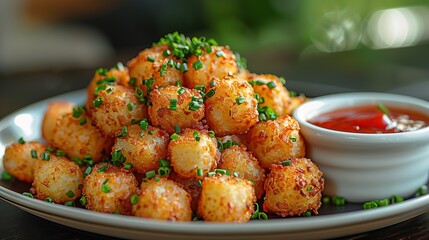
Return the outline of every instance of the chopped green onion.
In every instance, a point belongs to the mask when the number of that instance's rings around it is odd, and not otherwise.
[[[101,192],[105,193],[109,193],[111,190],[109,186],[108,187],[107,183],[109,179],[107,177],[103,183],[101,187]]]
[[[38,159],[38,155],[36,150],[32,149],[31,152],[31,157],[35,159]]]
[[[195,70],[199,70],[203,68],[204,67],[203,63],[199,60],[197,60],[197,61],[192,64],[192,65]]]
[[[127,108],[130,112],[131,111],[134,109],[135,105],[133,102],[131,102],[127,104]]]
[[[332,196],[331,199],[334,206],[344,206],[345,204],[345,198],[341,196]]]
[[[235,100],[238,105],[240,105],[245,102],[245,98],[242,96],[240,96],[235,99]]]
[[[291,160],[289,159],[287,160],[286,160],[282,162],[281,163],[282,166],[289,166],[291,164]]]
[[[267,86],[271,89],[276,87],[276,83],[273,81],[271,81],[267,83]]]
[[[225,53],[221,50],[220,50],[216,52],[216,56],[219,57],[225,56]]]
[[[169,49],[167,49],[163,51],[163,54],[165,57],[170,56],[171,53]]]
[[[267,82],[263,80],[257,79],[256,80],[252,80],[248,82],[253,86],[258,85],[263,85],[267,84]]]
[[[215,137],[215,132],[213,130],[209,130],[208,132],[210,137],[213,138]]]
[[[306,217],[308,217],[312,216],[312,211],[311,210],[309,210],[305,212],[300,216]]]
[[[140,121],[139,125],[141,130],[147,130],[149,126],[149,124],[147,120],[145,119],[144,119]]]
[[[49,202],[47,203],[52,203],[53,201],[53,199],[49,197],[48,197],[43,201]]]
[[[90,166],[88,166],[84,172],[83,178],[84,177],[85,178],[86,177],[90,174],[92,173],[92,167]]]
[[[183,73],[187,72],[188,71],[188,67],[186,63],[182,63],[180,67],[180,71]]]
[[[194,131],[193,134],[194,137],[196,141],[200,141],[200,137],[198,131]]]
[[[34,198],[33,194],[32,194],[29,192],[23,192],[23,195],[30,198]]]
[[[93,101],[93,106],[97,108],[101,106],[103,102],[103,98],[98,98]]]
[[[74,201],[68,201],[64,203],[65,206],[74,207],[75,205]]]
[[[79,201],[83,207],[84,206],[87,204],[87,199],[85,195],[82,195],[79,200]]]
[[[156,176],[156,174],[154,170],[146,172],[145,176],[146,176],[147,179],[150,179]]]
[[[128,133],[127,126],[123,126],[122,129],[121,133],[116,136],[118,137],[123,137],[127,136]]]
[[[1,180],[6,180],[6,181],[14,179],[13,178],[13,176],[9,173],[5,171],[3,173],[2,171]]]
[[[74,107],[72,111],[72,115],[74,118],[78,118],[82,115],[84,111],[83,108],[79,107]]]
[[[153,63],[155,60],[155,58],[148,56],[147,58],[147,62],[148,61]]]
[[[390,199],[390,201],[392,204],[402,202],[404,201],[404,198],[400,196],[397,195],[393,195]]]
[[[96,74],[103,75],[103,76],[107,75],[107,74],[109,70],[104,68],[100,68],[96,70]]]
[[[378,206],[381,206],[379,207],[384,206],[388,206],[389,204],[389,199],[381,199],[383,200],[378,200],[377,202]]]
[[[98,172],[105,172],[108,168],[108,164],[104,164],[104,165],[98,168]]]
[[[208,93],[207,91],[207,95],[206,93],[207,98],[211,98],[215,93],[215,89],[211,89]]]
[[[165,167],[161,166],[160,168],[159,166],[158,172],[157,170],[158,175],[162,176],[166,176],[170,174],[171,172],[171,171],[170,167]]]
[[[292,142],[296,142],[297,141],[296,137],[292,136],[289,137],[289,138]]]
[[[185,92],[185,88],[181,87],[180,87],[177,92],[179,95],[184,93]]]
[[[20,137],[18,140],[19,145],[20,144],[24,144],[25,143],[25,139],[24,141],[23,137]]]
[[[79,124],[81,125],[85,125],[87,123],[87,119],[85,118],[83,118],[79,120]]]
[[[179,134],[181,130],[180,131],[180,126],[179,125],[175,125],[175,133],[178,134]]]
[[[363,209],[369,209],[378,208],[378,205],[376,201],[368,201],[370,202],[365,202],[363,205]]]
[[[170,107],[168,107],[172,110],[177,110],[177,104],[178,100],[176,99],[170,99]]]
[[[66,194],[67,197],[72,198],[76,195],[75,194],[72,190],[69,190]]]
[[[160,75],[161,77],[165,76],[165,74],[167,70],[167,65],[166,64],[162,64],[159,73],[160,71]]]
[[[134,205],[138,203],[139,197],[137,194],[133,194],[130,199],[131,204]]]
[[[135,86],[136,82],[137,79],[135,77],[131,77],[129,80],[128,84],[132,86]]]
[[[131,163],[127,163],[123,165],[123,168],[129,170],[133,168],[133,165]]]
[[[323,196],[322,199],[323,204],[329,204],[331,199],[331,198],[327,196]]]
[[[120,166],[122,164],[126,161],[126,157],[122,154],[122,150],[119,150],[115,151],[112,155],[112,164],[116,166]]]
[[[42,152],[42,160],[46,160],[46,161],[50,160],[50,154],[48,152],[44,152],[43,154]]]
[[[198,168],[197,171],[197,176],[202,177],[204,176],[204,173],[202,168]]]
[[[426,185],[422,185],[417,191],[416,195],[417,197],[422,196],[427,194],[428,190],[427,191],[427,187]]]
[[[179,137],[180,136],[176,133],[174,133],[170,136],[170,140],[177,140]]]

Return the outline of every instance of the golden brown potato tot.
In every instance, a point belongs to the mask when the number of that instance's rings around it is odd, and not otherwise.
[[[258,122],[257,100],[254,97],[254,92],[252,87],[246,80],[240,79],[234,76],[227,76],[221,79],[215,78],[209,85],[209,87],[206,91],[206,95],[207,99],[205,101],[206,111],[205,115],[209,128],[215,131],[216,135],[220,137],[232,134],[241,134],[245,133],[254,125]]]
[[[130,215],[131,211],[131,204],[130,200],[131,196],[137,192],[138,188],[138,183],[135,177],[131,172],[106,163],[98,163],[92,170],[92,172],[84,178],[82,193],[86,198],[86,202],[85,206],[87,209],[99,212],[112,213],[119,213],[123,215]]]
[[[14,143],[6,147],[3,158],[3,166],[6,171],[19,180],[30,183],[34,182],[34,165],[40,153],[46,152],[46,149],[41,143],[37,142],[27,142],[25,143]]]
[[[304,140],[301,135],[299,125],[295,119],[287,115],[279,117],[275,120],[262,121],[253,126],[246,135],[246,144],[248,148],[259,161],[260,165],[267,171],[271,164],[279,163],[288,158],[293,157],[299,158],[305,156],[305,147]]]
[[[263,196],[264,192],[264,187],[263,189],[265,178],[265,173],[264,169],[260,166],[258,160],[249,152],[248,152],[244,146],[239,146],[235,145],[222,151],[220,164],[218,164],[218,168],[228,170],[232,175],[249,180],[253,183],[255,190],[256,197],[259,199]]]
[[[205,221],[214,222],[235,222],[240,223],[249,221],[254,211],[253,204],[256,200],[253,184],[249,180],[218,174],[216,174],[210,177],[205,177],[202,181],[202,189],[199,197],[198,206],[198,213]]]
[[[144,118],[147,118],[147,109],[146,105],[140,103],[135,91],[131,88],[120,85],[116,85],[114,86],[109,86],[107,89],[98,91],[96,99],[91,102],[87,101],[87,108],[93,120],[102,133],[111,137],[115,137],[120,134],[123,126],[130,126],[133,120],[138,121]]]
[[[188,58],[188,70],[185,74],[185,86],[192,89],[198,86],[207,86],[212,79],[213,78],[222,78],[229,75],[235,75],[238,73],[239,69],[237,65],[235,56],[228,46],[210,46],[211,51],[209,54],[206,49],[203,51],[202,55],[198,56],[193,55]]]
[[[36,194],[36,198],[43,200],[49,198],[56,203],[64,203],[69,201],[73,201],[77,198],[81,196],[81,187],[83,179],[83,174],[79,166],[76,162],[71,161],[64,157],[60,157],[44,152],[39,153],[39,160],[36,161],[34,167],[34,181],[32,185]]]
[[[71,102],[61,101],[56,101],[49,103],[45,112],[44,115],[42,123],[42,136],[48,143],[52,142],[52,139],[54,135],[54,129],[56,128],[57,124],[57,120],[65,114],[73,112],[72,111],[73,107],[75,107],[75,104]]]
[[[162,159],[167,158],[167,151],[169,139],[169,135],[164,131],[156,127],[151,126],[147,126],[144,131],[139,125],[132,125],[127,128],[127,135],[116,138],[115,143],[112,149],[112,152],[121,151],[123,155],[126,159],[124,163],[127,164],[132,164],[132,170],[142,174],[152,170],[157,170],[159,167],[159,160]]]
[[[68,113],[58,118],[54,129],[49,144],[65,152],[69,158],[76,158],[83,159],[89,155],[96,163],[101,161],[105,157],[109,155],[113,143],[113,139],[102,135],[98,128],[90,123],[90,118],[84,110],[78,117],[76,117],[76,107],[73,113]]]
[[[170,134],[174,133],[177,125],[180,128],[197,128],[202,125],[200,122],[204,118],[205,108],[202,97],[197,90],[176,86],[166,86],[168,87],[153,90],[150,95],[151,106],[148,107],[149,118],[152,124],[153,125],[162,128]]]
[[[216,168],[220,155],[220,154],[217,148],[217,142],[215,138],[210,136],[206,130],[184,129],[181,133],[176,135],[177,139],[170,140],[168,147],[168,155],[175,172],[180,176],[186,178],[200,178],[205,175],[210,171]],[[198,173],[200,170],[200,176]]]
[[[302,158],[292,158],[286,162],[285,166],[278,164],[273,164],[270,168],[271,172],[267,176],[265,183],[266,197],[263,206],[264,211],[274,213],[283,217],[290,216],[298,216],[308,211],[312,211],[314,214],[318,214],[318,210],[321,205],[321,198],[324,187],[324,183],[323,174],[310,159]]]
[[[189,221],[192,219],[191,198],[188,192],[187,192],[174,181],[164,178],[153,178],[144,184],[144,188],[141,189],[142,193],[139,195],[138,200],[132,207],[132,215],[140,217],[144,217],[172,221]]]
[[[201,191],[201,187],[199,183],[199,179],[193,178],[185,178],[180,176],[176,173],[174,171],[167,177],[170,179],[176,182],[177,183],[190,194],[191,200],[191,207],[193,212],[197,212],[198,200],[199,195]]]
[[[260,98],[263,98],[263,102],[259,104],[262,107],[267,106],[274,110],[279,116],[286,115],[288,106],[290,105],[290,95],[288,91],[284,86],[282,82],[277,76],[269,74],[257,75],[259,74],[250,74],[248,77],[248,81],[252,84],[255,93],[259,94]]]

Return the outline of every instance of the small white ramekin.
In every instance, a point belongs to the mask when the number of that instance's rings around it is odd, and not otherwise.
[[[303,104],[295,110],[294,117],[299,122],[302,134],[306,142],[307,154],[318,166],[324,174],[325,180],[325,195],[334,196],[332,195],[343,196],[348,202],[362,202],[387,198],[397,194],[405,198],[415,194],[419,187],[427,183],[429,170],[429,126],[416,131],[409,132],[382,134],[368,134],[343,132],[326,129],[309,123],[309,119],[322,113],[345,107],[381,103],[387,106],[393,106],[415,110],[429,116],[429,102],[416,98],[394,94],[366,92],[362,93],[347,93],[330,95],[315,98]]]

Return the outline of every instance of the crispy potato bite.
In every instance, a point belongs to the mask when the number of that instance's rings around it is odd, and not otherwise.
[[[279,163],[280,162],[291,157],[301,158],[305,156],[305,146],[304,141],[299,131],[300,129],[299,125],[295,119],[288,115],[279,117],[275,120],[262,121],[253,126],[246,135],[246,144],[248,148],[259,161],[260,165],[267,171],[271,164]]]
[[[288,106],[290,105],[290,95],[288,91],[284,86],[281,80],[277,76],[269,74],[257,75],[259,74],[250,74],[248,77],[249,84],[250,82],[253,87],[255,93],[259,94],[260,97],[263,98],[263,102],[259,104],[262,107],[269,107],[275,111],[279,116],[286,115]]]
[[[252,87],[246,80],[240,79],[234,76],[227,76],[221,79],[216,78],[208,85],[210,86],[206,91],[206,95],[207,99],[205,100],[206,112],[205,116],[210,129],[214,130],[219,137],[232,134],[241,134],[245,133],[254,125],[258,122],[257,100],[254,97],[254,92]]]
[[[172,52],[167,45],[161,45],[148,48],[143,50],[134,58],[128,62],[130,77],[136,79],[136,86],[142,89],[145,95],[151,90],[147,87],[154,88],[154,86],[163,87],[170,85],[183,85],[183,75],[180,69],[182,61],[172,55]]]
[[[168,149],[168,155],[175,172],[181,177],[190,178],[200,178],[205,175],[210,171],[216,168],[220,155],[220,154],[217,148],[217,142],[214,137],[210,137],[208,132],[206,130],[184,129],[181,133],[177,135],[177,139],[173,139],[169,142]],[[198,174],[199,169],[201,169],[201,175]]]
[[[90,118],[85,111],[80,108],[82,112],[80,114],[76,114],[77,108],[74,108],[73,113],[68,113],[58,118],[57,123],[53,131],[49,144],[64,151],[69,158],[76,158],[83,159],[88,155],[96,162],[100,162],[102,158],[108,156],[111,150],[113,143],[113,139],[102,135],[98,128],[90,123]]]
[[[34,165],[38,157],[38,153],[44,153],[46,148],[39,142],[28,142],[22,144],[18,143],[14,143],[6,147],[3,158],[3,166],[6,171],[19,180],[30,183],[34,182]]]
[[[54,135],[54,129],[56,128],[57,124],[57,120],[65,114],[73,112],[72,111],[73,107],[75,107],[75,104],[71,102],[63,101],[55,101],[50,103],[49,103],[45,112],[44,115],[42,123],[42,136],[48,143],[53,141],[52,140]]]
[[[197,128],[202,125],[200,121],[204,118],[205,108],[202,97],[197,90],[176,86],[166,86],[168,87],[153,90],[150,94],[150,99],[151,105],[148,109],[149,117],[152,125],[162,128],[170,134],[175,133],[175,127],[178,126],[181,128]]]
[[[259,199],[263,196],[264,192],[264,187],[263,189],[265,178],[265,170],[259,166],[258,160],[249,152],[248,152],[244,146],[239,146],[235,145],[224,150],[221,155],[221,160],[219,164],[218,163],[218,168],[227,170],[235,176],[246,179],[250,180],[254,184],[255,192],[257,199]]]
[[[142,174],[152,170],[157,170],[159,167],[159,160],[167,157],[167,151],[169,139],[169,135],[164,131],[156,127],[150,126],[142,127],[146,129],[144,130],[138,125],[132,125],[127,128],[127,135],[116,138],[115,143],[112,149],[112,152],[121,151],[123,155],[126,159],[124,163],[132,164],[132,170]]]
[[[185,82],[184,86],[192,89],[196,86],[207,86],[212,79],[213,78],[222,78],[229,75],[236,75],[239,71],[236,61],[236,57],[235,56],[228,46],[213,46],[209,48],[212,51],[208,53],[206,48],[200,56],[191,55],[188,59],[188,70],[185,74]]]
[[[83,174],[79,166],[76,162],[71,161],[64,157],[60,157],[46,153],[40,153],[39,158],[44,160],[36,160],[34,167],[34,181],[32,185],[36,194],[36,198],[43,200],[50,197],[54,203],[64,203],[68,201],[72,201],[81,196],[81,187],[83,179]]]
[[[188,192],[187,192],[174,181],[164,178],[152,178],[142,186],[142,192],[139,196],[138,200],[132,207],[132,215],[140,217],[145,217],[173,221],[189,221],[192,219],[191,198]]]
[[[253,204],[256,200],[253,184],[249,180],[217,174],[210,177],[205,177],[202,181],[202,188],[198,203],[198,213],[205,221],[216,222],[235,222],[240,223],[249,221],[254,211]]]
[[[131,196],[137,192],[138,188],[138,183],[134,175],[129,171],[124,170],[118,167],[105,163],[98,163],[92,170],[91,174],[85,177],[83,184],[82,194],[86,197],[87,201],[85,205],[87,209],[99,212],[112,213],[119,213],[125,215],[130,215],[131,211],[131,204],[130,200]]]
[[[116,85],[114,86],[109,86],[107,89],[98,91],[97,96],[93,102],[87,101],[87,108],[93,120],[98,128],[106,135],[111,137],[115,137],[121,133],[122,126],[130,126],[133,120],[137,121],[147,117],[147,108],[145,104],[140,104],[137,95],[133,89],[122,85]]]
[[[292,158],[289,165],[285,166],[274,164],[270,167],[271,172],[267,176],[265,183],[266,197],[263,206],[264,211],[274,213],[283,217],[290,216],[298,216],[308,211],[312,211],[314,214],[318,214],[318,210],[321,205],[322,192],[324,188],[324,183],[323,174],[310,159],[302,158]]]

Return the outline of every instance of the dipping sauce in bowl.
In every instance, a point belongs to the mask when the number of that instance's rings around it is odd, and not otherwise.
[[[401,132],[414,131],[428,126],[429,121],[429,117],[420,112],[408,109],[391,106],[385,106],[381,104],[373,104],[369,105],[364,105],[342,108],[320,114],[308,120],[309,122],[317,126],[333,130],[346,132],[359,133],[367,133],[371,134],[382,133],[396,133]]]
[[[313,98],[295,109],[293,115],[300,125],[302,135],[305,140],[308,157],[312,159],[324,174],[325,180],[324,194],[328,196],[338,195],[343,197],[350,202],[363,202],[388,198],[396,195],[406,198],[416,193],[417,189],[427,182],[429,177],[429,112],[429,102],[421,99],[396,94],[378,93],[347,93],[330,95]],[[419,129],[405,128],[403,125],[416,125],[424,123]],[[378,106],[385,106],[389,111],[381,111]],[[406,124],[401,119],[409,117]],[[344,126],[347,122],[351,126]]]

